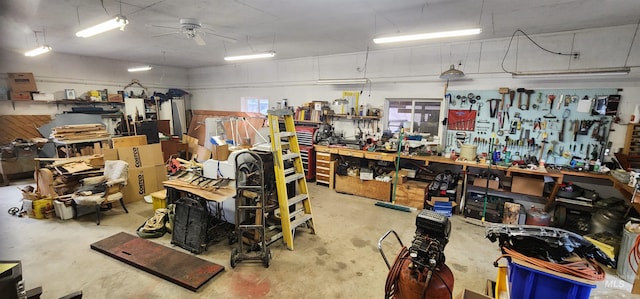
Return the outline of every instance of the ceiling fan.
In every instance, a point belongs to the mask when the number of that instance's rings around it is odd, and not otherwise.
[[[174,34],[184,34],[188,38],[194,40],[195,43],[201,46],[207,45],[203,37],[205,35],[210,35],[215,38],[220,39],[224,41],[235,43],[237,40],[231,37],[226,36],[216,33],[212,30],[204,27],[197,18],[181,18],[180,21],[180,28],[158,25],[149,25],[152,27],[168,29],[175,30],[172,32],[156,35],[154,37],[164,36]]]

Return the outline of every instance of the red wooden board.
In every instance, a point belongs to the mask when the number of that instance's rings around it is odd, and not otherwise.
[[[140,269],[177,284],[190,290],[195,291],[220,272],[224,270],[223,266],[207,261],[189,254],[184,253],[126,233],[122,232],[112,236],[91,244],[91,248]]]

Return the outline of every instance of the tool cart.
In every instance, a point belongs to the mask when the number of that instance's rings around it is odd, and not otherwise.
[[[270,250],[267,246],[266,230],[267,232],[266,218],[270,210],[273,210],[276,206],[268,200],[269,196],[268,186],[266,186],[272,179],[266,177],[269,172],[265,173],[265,163],[263,163],[263,157],[268,158],[267,155],[273,155],[269,152],[261,155],[253,151],[246,151],[239,154],[235,157],[236,171],[235,221],[235,241],[237,241],[237,246],[232,249],[230,257],[230,264],[233,269],[240,262],[244,260],[250,260],[261,261],[264,267],[269,267],[271,256]]]

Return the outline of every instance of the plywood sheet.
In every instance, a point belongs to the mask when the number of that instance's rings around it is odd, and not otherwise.
[[[216,275],[224,270],[223,266],[208,261],[155,243],[123,232],[121,232],[110,237],[91,244],[91,248],[108,256],[116,259],[193,291],[197,290]]]
[[[9,143],[17,138],[29,139],[39,137],[47,137],[49,136],[44,136],[38,131],[38,127],[48,123],[51,121],[51,116],[47,115],[0,115],[0,144],[5,144]]]

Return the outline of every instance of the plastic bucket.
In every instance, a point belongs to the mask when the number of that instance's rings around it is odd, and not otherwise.
[[[53,208],[53,204],[51,199],[40,199],[38,200],[34,200],[32,204],[33,204],[33,214],[34,218],[39,219],[44,219],[47,211],[52,210]]]
[[[477,156],[477,145],[469,144],[461,144],[460,147],[461,148],[460,153],[460,159],[470,161],[475,161]]]

